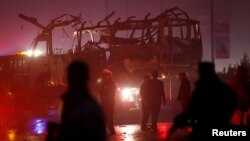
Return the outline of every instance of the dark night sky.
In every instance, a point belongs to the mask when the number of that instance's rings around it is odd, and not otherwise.
[[[106,13],[109,13],[115,11],[114,19],[119,17],[124,18],[135,15],[137,19],[142,19],[147,13],[151,12],[151,17],[155,16],[166,9],[176,6],[187,12],[191,18],[196,19],[200,16],[210,16],[210,0],[0,0],[0,15],[1,19],[0,26],[0,55],[8,54],[15,51],[26,50],[30,45],[36,35],[41,31],[39,28],[32,24],[19,18],[18,15],[20,13],[37,18],[40,23],[47,25],[50,20],[66,13],[77,16],[81,13],[82,20],[91,21],[95,24],[100,20],[105,17]],[[230,16],[230,41],[231,55],[230,59],[215,59],[216,69],[220,70],[231,62],[233,64],[238,62],[243,55],[243,52],[250,54],[250,0],[215,0],[215,14],[225,14]],[[203,38],[204,55],[202,60],[210,60],[211,57],[210,52],[210,37],[205,35]],[[58,40],[63,40],[65,37],[61,29],[56,29],[55,33],[60,39]],[[201,28],[202,32],[210,28],[203,25]],[[71,43],[68,43],[69,46],[63,48],[70,48]]]

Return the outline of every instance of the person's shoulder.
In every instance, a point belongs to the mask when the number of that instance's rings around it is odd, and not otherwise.
[[[116,85],[114,80],[111,78],[107,79],[104,83],[104,85]]]
[[[143,86],[147,84],[149,80],[145,81],[144,81],[139,85],[142,86]]]
[[[184,81],[180,81],[185,84],[190,84],[190,80],[186,79],[182,80]]]
[[[115,82],[111,77],[108,81],[108,83],[116,84],[115,83]]]
[[[190,80],[189,79],[185,79],[186,82],[190,83]]]
[[[230,89],[231,91],[232,88],[229,84],[222,82],[220,83],[222,88]]]
[[[222,90],[227,91],[227,93],[230,93],[232,95],[236,95],[235,92],[235,91],[229,84],[222,82],[221,81],[221,86]]]
[[[61,100],[64,100],[62,101],[69,99],[70,94],[68,93],[70,92],[66,92],[61,95]]]
[[[158,82],[162,84],[163,84],[165,83],[161,80],[157,79]]]
[[[90,104],[96,105],[97,103],[96,99],[95,98],[91,96],[93,94],[89,94],[91,95],[87,98],[86,98],[85,102],[88,103],[92,103]]]

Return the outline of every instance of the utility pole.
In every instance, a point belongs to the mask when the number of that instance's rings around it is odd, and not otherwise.
[[[211,22],[211,60],[214,64],[215,61],[215,58],[214,53],[215,55],[214,51],[215,47],[214,46],[214,0],[210,0],[210,7],[211,9],[210,10],[211,14],[210,12]]]

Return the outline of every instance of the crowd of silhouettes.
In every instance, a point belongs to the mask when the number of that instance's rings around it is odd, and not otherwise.
[[[186,138],[192,141],[205,141],[211,139],[211,130],[215,128],[220,129],[229,129],[231,125],[236,123],[235,119],[239,121],[238,125],[246,125],[247,122],[245,118],[250,106],[249,101],[250,84],[248,80],[248,70],[243,66],[238,67],[230,81],[226,83],[219,78],[215,71],[214,63],[206,62],[200,62],[198,68],[199,77],[195,83],[195,88],[191,93],[190,82],[184,72],[179,73],[180,84],[178,97],[176,99],[180,101],[183,111],[175,117],[167,138],[169,140],[174,137],[174,133],[179,129],[190,127],[192,128],[192,132]],[[48,130],[47,141],[77,141],[89,139],[95,141],[104,141],[107,139],[106,135],[112,135],[116,133],[114,127],[113,118],[115,102],[116,85],[112,77],[112,72],[108,69],[104,69],[102,76],[102,82],[99,91],[101,101],[100,105],[92,96],[88,86],[89,80],[89,68],[83,61],[73,61],[68,67],[67,72],[68,88],[61,98],[63,105],[61,116],[59,124],[48,124]],[[142,101],[142,115],[141,130],[146,131],[150,128],[152,132],[157,132],[157,123],[161,105],[166,103],[166,100],[163,81],[159,80],[159,71],[152,71],[151,75],[145,75],[143,83],[140,86],[140,94]],[[151,116],[151,127],[147,128],[147,123],[150,116]],[[232,118],[237,116],[237,109],[240,114],[240,118]]]
[[[213,63],[205,62],[199,63],[199,78],[196,82],[194,91],[192,92],[192,96],[188,105],[187,109],[180,114],[175,117],[173,125],[170,130],[168,139],[175,133],[177,129],[187,127],[192,127],[192,132],[187,138],[192,141],[210,140],[212,136],[211,137],[211,133],[212,129],[216,129],[229,130],[231,123],[231,118],[235,111],[237,107],[237,96],[233,89],[226,84],[221,81],[217,76],[215,72]]]

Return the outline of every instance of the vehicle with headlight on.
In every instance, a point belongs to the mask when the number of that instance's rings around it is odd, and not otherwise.
[[[118,95],[119,93],[119,96],[120,100],[124,106],[125,106],[130,110],[135,110],[140,108],[140,101],[139,88],[135,87],[125,87],[120,89]]]
[[[141,100],[139,92],[139,88],[135,86],[131,86],[125,85],[117,88],[117,90],[115,100],[115,106],[114,117],[114,121],[120,124],[126,123],[129,122],[133,122],[139,120],[138,117],[142,117],[140,116],[141,112]]]

